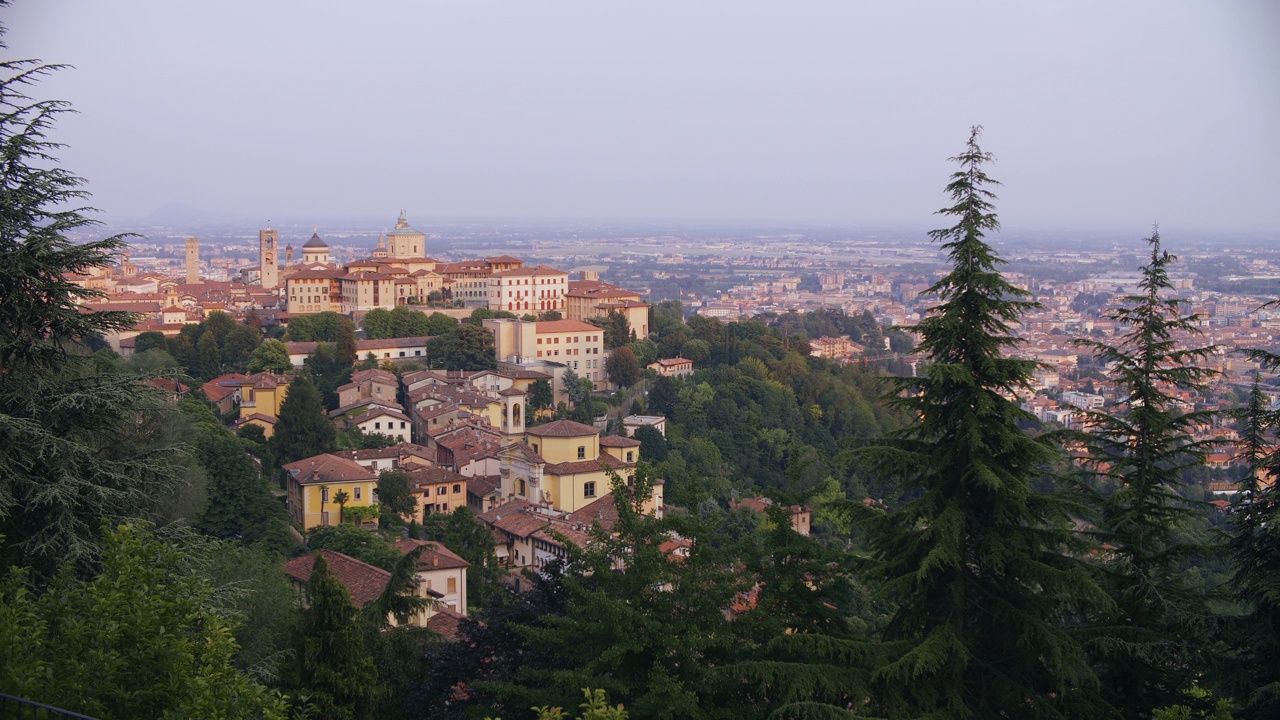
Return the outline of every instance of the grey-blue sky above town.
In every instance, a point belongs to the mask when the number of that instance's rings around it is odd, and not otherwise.
[[[55,131],[66,167],[83,176],[107,219],[143,216],[173,204],[265,219],[394,216],[404,207],[418,226],[439,218],[655,219],[930,225],[945,200],[940,190],[972,123],[985,125],[984,145],[998,157],[991,174],[1003,182],[998,207],[1006,227],[1132,229],[1137,237],[1155,220],[1165,228],[1267,231],[1280,227],[1280,4],[1273,0],[996,2],[788,2],[328,1],[18,0],[4,14],[11,56],[75,65],[38,86],[39,96],[69,100],[79,113],[62,119]]]

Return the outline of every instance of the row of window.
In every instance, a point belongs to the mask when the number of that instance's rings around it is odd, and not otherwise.
[[[536,284],[544,285],[545,284],[566,284],[567,280],[564,276],[556,279],[546,278],[538,278]],[[516,280],[508,278],[506,284],[507,286],[516,285],[527,285],[531,283],[528,278]],[[501,284],[501,280],[499,280],[499,284]]]
[[[586,342],[599,342],[599,335],[590,335],[590,336],[565,336],[564,339],[565,344],[580,342],[585,337]],[[560,344],[562,338],[558,337],[548,337],[545,344]],[[535,344],[543,344],[544,338],[538,337]]]
[[[326,503],[330,502],[329,487],[325,486],[320,488],[321,492],[321,502]],[[352,496],[354,500],[362,500],[362,487],[358,485],[354,486]]]

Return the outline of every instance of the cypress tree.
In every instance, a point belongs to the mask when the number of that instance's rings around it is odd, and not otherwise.
[[[956,225],[931,232],[951,260],[951,272],[926,291],[941,300],[920,324],[921,347],[933,362],[917,377],[897,377],[890,401],[918,418],[915,423],[858,454],[881,472],[895,475],[916,497],[887,514],[873,514],[867,527],[872,573],[896,608],[884,632],[889,659],[875,670],[875,701],[888,716],[971,717],[1082,717],[1097,713],[1096,683],[1077,640],[1062,627],[1062,619],[1097,597],[1086,569],[1068,553],[1079,545],[1069,532],[1069,504],[1059,496],[1035,493],[1030,484],[1057,454],[1048,440],[1029,436],[1016,425],[1029,417],[1011,396],[1026,389],[1038,363],[1006,356],[1020,342],[1010,334],[1010,326],[1034,304],[999,274],[1002,262],[983,238],[1000,227],[992,206],[994,182],[982,168],[994,158],[979,147],[980,127],[975,127],[946,188],[954,204],[938,212],[956,218]]]
[[[1195,316],[1181,314],[1182,301],[1173,296],[1167,269],[1177,258],[1161,248],[1158,230],[1149,237],[1150,262],[1143,267],[1139,294],[1126,297],[1124,303],[1105,314],[1125,330],[1114,344],[1084,339],[1075,342],[1093,351],[1100,361],[1110,366],[1121,404],[1118,412],[1085,414],[1095,481],[1102,485],[1100,539],[1114,549],[1100,566],[1104,586],[1115,601],[1115,612],[1101,618],[1094,644],[1105,693],[1126,718],[1146,717],[1151,710],[1184,702],[1183,693],[1205,667],[1212,620],[1201,593],[1184,571],[1190,561],[1207,550],[1187,540],[1186,524],[1198,510],[1178,494],[1185,470],[1203,465],[1206,444],[1191,437],[1194,426],[1209,420],[1208,412],[1181,413],[1174,392],[1200,389],[1213,370],[1198,365],[1214,352],[1213,346],[1183,347],[1180,338],[1199,335]]]
[[[323,555],[317,554],[307,588],[309,606],[305,609],[294,645],[295,654],[290,669],[290,681],[299,696],[306,695],[306,700],[317,712],[318,717],[357,720],[372,718],[380,694],[377,670],[365,639],[365,629],[357,620],[357,610],[352,604],[346,590],[329,571]]]
[[[335,448],[336,432],[325,412],[318,392],[310,378],[304,374],[294,378],[290,384],[284,401],[281,405],[278,421],[272,440],[276,457],[284,464],[330,451]]]

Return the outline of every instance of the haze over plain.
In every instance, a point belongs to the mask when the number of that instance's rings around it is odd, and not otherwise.
[[[1280,6],[1273,2],[660,2],[623,5],[581,2],[228,2],[197,4],[134,0],[18,0],[7,12],[9,55],[76,65],[39,85],[38,94],[71,102],[79,113],[59,120],[63,165],[89,179],[94,202],[112,222],[177,204],[256,219],[393,216],[403,206],[420,226],[439,218],[603,219],[612,218],[919,225],[940,205],[939,182],[972,123],[986,126],[985,143],[999,158],[991,173],[1004,183],[999,208],[1006,228],[1103,227],[1145,232],[1153,220],[1180,230],[1275,230],[1280,221]]]

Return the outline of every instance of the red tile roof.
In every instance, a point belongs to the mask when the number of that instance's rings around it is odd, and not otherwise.
[[[342,482],[354,482],[374,480],[376,475],[353,460],[330,454],[322,454],[284,465],[283,469],[302,484]]]
[[[589,526],[597,522],[606,530],[612,530],[619,520],[615,496],[610,492],[587,506],[567,516],[568,520]]]
[[[607,454],[601,454],[597,460],[585,460],[546,465],[543,472],[553,475],[565,475],[597,472],[608,468],[612,469],[634,467],[634,464],[621,461]]]
[[[468,562],[442,544],[438,542],[407,538],[391,544],[390,546],[403,554],[407,554],[419,546],[425,548],[419,556],[418,567],[425,569],[449,569],[471,567]]]
[[[445,608],[434,615],[426,622],[426,628],[438,634],[445,640],[449,642],[457,642],[461,637],[461,625],[465,617],[452,610]]]
[[[319,550],[317,553],[324,556],[329,571],[346,589],[355,607],[363,607],[380,597],[391,577],[388,571],[378,568],[341,553],[329,550]],[[293,558],[283,563],[283,571],[296,582],[304,584],[309,581],[316,557],[315,553]]]
[[[592,436],[599,434],[600,430],[592,426],[565,419],[527,428],[525,433],[539,437],[563,438]]]
[[[600,327],[583,322],[574,320],[560,320],[556,321],[542,321],[536,323],[536,330],[537,334],[572,332],[602,332]]]

